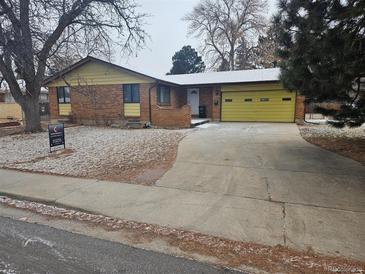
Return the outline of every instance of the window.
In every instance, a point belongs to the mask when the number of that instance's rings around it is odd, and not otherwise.
[[[124,85],[123,86],[123,97],[124,103],[139,103],[140,101],[139,84],[126,84]]]
[[[232,102],[234,100],[230,99],[225,99],[225,102]]]
[[[57,87],[57,93],[58,103],[61,104],[66,104],[70,103],[70,87],[66,86],[64,87]]]
[[[282,101],[291,101],[291,98],[282,98]]]
[[[157,101],[159,105],[169,105],[171,104],[170,87],[166,86],[158,86],[157,95]]]
[[[253,101],[252,98],[245,98],[244,101],[247,102],[252,102]]]
[[[269,100],[269,98],[260,98],[260,102],[268,102]]]

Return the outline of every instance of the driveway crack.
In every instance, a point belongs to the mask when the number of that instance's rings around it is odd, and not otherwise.
[[[266,186],[267,196],[268,194],[268,200],[271,201],[272,201],[271,192],[270,193],[269,179],[266,177],[264,177],[262,178]]]
[[[286,207],[284,202],[282,205],[283,222],[283,238],[284,246],[288,245],[287,244],[286,228]]]

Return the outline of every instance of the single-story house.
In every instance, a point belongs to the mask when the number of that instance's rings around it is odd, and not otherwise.
[[[288,122],[301,122],[304,118],[304,97],[300,96],[295,92],[290,92],[284,89],[279,80],[279,68],[267,69],[220,72],[213,72],[155,77],[138,72],[92,57],[87,57],[45,80],[44,85],[49,88],[50,116],[54,120],[65,118],[72,118],[76,123],[87,124],[108,124],[133,122],[148,123],[158,127],[190,127],[192,117],[205,116],[213,121]]]

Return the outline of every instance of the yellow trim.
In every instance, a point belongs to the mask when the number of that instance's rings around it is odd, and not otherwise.
[[[59,115],[63,116],[67,116],[71,114],[71,104],[60,104],[58,105],[59,107]]]
[[[49,87],[66,86],[70,85],[73,86],[80,86],[103,85],[119,84],[140,83],[151,83],[155,81],[150,78],[135,74],[126,70],[118,69],[109,65],[95,62],[89,62],[71,71],[65,75],[62,79],[60,78],[48,84]]]
[[[140,103],[125,103],[124,106],[124,116],[127,117],[140,117]]]
[[[253,121],[262,122],[293,122],[295,113],[295,93],[283,90],[279,90],[277,91],[242,91],[226,92],[222,93],[222,121],[248,121],[255,122]],[[260,98],[268,98],[270,101],[261,101]],[[283,98],[290,98],[290,101],[283,101]],[[245,101],[245,99],[253,99],[249,102]]]

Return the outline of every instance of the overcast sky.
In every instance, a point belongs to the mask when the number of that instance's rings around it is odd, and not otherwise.
[[[136,0],[141,6],[140,10],[151,15],[146,20],[148,24],[145,28],[151,39],[147,41],[146,48],[139,52],[137,57],[131,56],[127,58],[115,53],[113,62],[148,74],[156,75],[163,74],[169,71],[172,65],[171,59],[175,52],[179,50],[185,45],[190,45],[197,49],[199,48],[199,38],[188,37],[187,32],[187,23],[181,19],[186,13],[187,15],[200,0]],[[268,0],[268,16],[276,11],[276,0]]]

